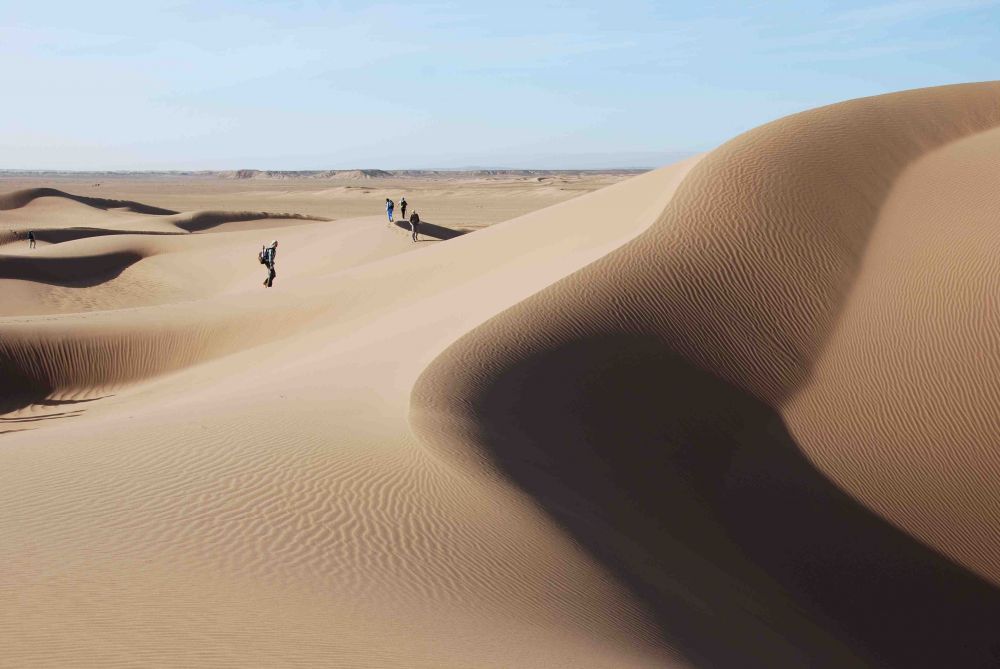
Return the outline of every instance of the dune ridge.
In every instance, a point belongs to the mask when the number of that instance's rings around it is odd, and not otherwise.
[[[853,101],[788,117],[745,134],[713,151],[691,171],[655,225],[637,239],[472,331],[430,365],[413,392],[412,421],[424,440],[447,458],[490,468],[521,486],[657,612],[665,634],[698,664],[730,666],[986,666],[999,660],[1000,635],[991,622],[1000,612],[998,590],[968,570],[995,579],[982,558],[1000,547],[981,538],[997,515],[974,521],[955,504],[933,507],[945,542],[906,519],[915,514],[887,493],[883,477],[845,464],[871,465],[870,453],[892,453],[913,417],[891,394],[879,394],[876,375],[865,416],[879,425],[878,438],[862,433],[842,442],[841,417],[825,401],[840,395],[838,407],[861,411],[849,380],[836,372],[827,387],[812,376],[845,309],[863,298],[853,294],[871,238],[885,227],[885,204],[919,161],[967,141],[978,146],[1000,123],[1000,84],[990,83],[919,90]],[[992,369],[962,380],[979,391],[983,417],[997,414]],[[985,334],[979,329],[949,351],[973,361]],[[928,467],[952,460],[942,441],[923,447]],[[981,187],[963,206],[988,211],[988,191]],[[982,446],[996,438],[973,424],[966,439]],[[843,342],[842,355],[856,363],[863,338]],[[982,265],[964,277],[970,284],[994,284]],[[816,399],[802,411],[794,394],[809,383]],[[728,576],[747,590],[745,601],[718,583]],[[818,441],[831,469],[812,469]],[[675,594],[683,586],[703,602],[694,607]],[[952,563],[892,526],[896,524],[952,559]],[[925,403],[924,426],[945,418]],[[704,614],[727,630],[727,648],[718,645],[718,628]],[[966,472],[983,466],[966,459]],[[866,374],[854,364],[852,379]],[[845,445],[857,454],[843,458]]]
[[[79,210],[48,207],[39,226],[33,226],[39,249],[24,249],[25,230],[3,241],[20,243],[16,253],[0,255],[0,281],[7,280],[1,328],[0,365],[6,376],[4,409],[28,405],[48,396],[103,396],[120,386],[287,335],[322,308],[315,299],[311,308],[293,300],[274,305],[235,306],[232,310],[164,304],[151,296],[161,291],[169,301],[178,302],[213,294],[204,284],[181,288],[165,286],[163,274],[154,274],[147,280],[132,276],[116,281],[137,264],[143,277],[141,261],[184,250],[162,236],[181,235],[243,223],[243,231],[307,222],[330,222],[323,217],[262,212],[198,211],[181,213],[137,202],[84,197],[48,188],[34,188],[0,196],[0,209],[22,210],[41,198],[78,203],[97,210],[126,209],[139,217],[106,218],[106,227],[67,227],[66,222],[76,220]],[[93,313],[84,297],[83,288],[111,287],[103,291],[133,311],[103,309]],[[19,311],[32,304],[47,303],[57,312],[80,311],[42,320],[19,317]],[[255,327],[262,310],[278,317],[278,327],[263,329]],[[74,300],[58,289],[72,289],[80,299]],[[246,246],[245,253],[251,260],[254,246]],[[145,308],[142,303],[158,304],[158,308]],[[250,262],[241,275],[255,269]],[[264,225],[246,225],[260,220]],[[45,285],[55,290],[38,290]]]
[[[136,218],[124,218],[125,230],[107,229],[106,234],[138,233],[145,234],[156,234],[158,226],[164,233],[163,222],[182,232],[200,232],[229,223],[272,220],[315,221],[328,221],[332,219],[314,215],[257,211],[227,211],[209,210],[181,212],[130,200],[119,200],[78,195],[52,188],[28,188],[0,194],[0,211],[10,211],[24,208],[40,199],[64,200],[81,204],[96,210],[126,212],[145,216],[151,230],[136,229]],[[44,219],[37,221],[39,229],[35,229],[37,239],[54,243],[75,238],[73,232],[87,229],[77,225],[67,226],[62,221],[71,217],[64,215],[59,217],[57,229],[48,229],[53,225]],[[0,244],[22,240],[25,229],[19,238],[11,234],[11,229],[0,234]]]
[[[990,666],[1000,661],[1000,593],[993,578],[991,416],[997,416],[994,360],[977,354],[994,346],[992,311],[974,310],[997,284],[989,259],[1000,245],[989,224],[1000,84],[978,84],[905,92],[808,111],[751,131],[709,153],[465,235],[442,225],[433,240],[415,244],[380,214],[332,221],[220,213],[213,202],[183,214],[145,215],[41,196],[0,213],[0,228],[33,229],[42,218],[127,233],[80,237],[28,250],[12,246],[0,327],[0,361],[6,402],[0,420],[0,534],[0,625],[0,666],[175,666],[512,667],[849,667]],[[141,258],[112,276],[95,265],[87,287],[45,284],[38,268],[133,253]],[[255,250],[271,238],[281,238],[276,288],[263,290]],[[949,430],[961,449],[942,448]],[[926,477],[935,467],[951,486]],[[965,502],[984,517],[962,516]]]
[[[36,340],[56,350],[63,336],[93,349],[101,362],[91,366],[80,353],[67,355],[72,364],[39,369],[22,360],[19,368],[57,389],[6,416],[0,503],[21,508],[1,529],[16,537],[33,536],[36,558],[24,562],[12,546],[0,546],[0,558],[19,565],[0,579],[0,590],[29,604],[0,622],[13,662],[45,666],[72,655],[77,663],[112,666],[138,652],[178,662],[199,648],[207,664],[236,667],[278,655],[282,664],[429,667],[452,666],[686,666],[673,650],[659,642],[641,607],[622,595],[620,586],[503,481],[476,482],[457,475],[412,438],[406,420],[409,387],[429,360],[468,329],[633,237],[650,225],[690,166],[690,161],[444,244],[412,244],[404,231],[386,226],[383,218],[283,227],[279,282],[270,293],[252,285],[181,303],[0,321],[0,329],[19,335],[13,348],[28,353]],[[200,346],[195,323],[210,328],[284,304],[316,319],[309,325],[278,312],[260,328],[266,335],[288,320],[292,335],[245,348],[255,334],[240,327],[203,337],[233,348],[166,374],[151,370],[143,383],[119,384],[118,377],[172,364],[190,343]],[[197,243],[205,249],[157,254],[135,265],[161,261],[176,269],[206,259],[244,258],[239,242],[272,232],[232,230],[219,235],[163,236],[143,241],[159,248]],[[151,608],[137,574],[152,572],[223,595],[193,607],[185,586],[161,588]],[[303,646],[300,635],[262,631],[261,622],[287,618],[289,608],[296,624],[336,641]],[[74,623],[71,592],[89,593],[88,624]],[[63,629],[56,645],[37,646],[30,641],[44,623]],[[200,637],[176,619],[211,619],[212,641]],[[184,320],[157,330],[150,317],[170,312]],[[67,244],[132,244],[131,239],[105,237]],[[164,626],[129,624],[136,619],[173,621]],[[214,654],[215,639],[226,639],[227,654]],[[88,643],[95,635],[129,641]],[[306,610],[324,623],[303,621]]]
[[[227,223],[242,223],[250,221],[277,219],[304,221],[329,221],[330,219],[310,215],[290,213],[248,212],[198,211],[170,217],[170,221],[179,228],[188,232],[196,232],[214,228]]]
[[[107,394],[124,384],[148,378],[286,336],[304,325],[315,312],[304,307],[270,304],[265,307],[278,324],[267,329],[257,327],[261,307],[232,308],[224,313],[208,308],[194,309],[180,305],[133,309],[126,313],[104,312],[94,315],[66,315],[39,322],[0,322],[4,337],[0,344],[0,367],[11,384],[4,396],[8,401],[22,404],[55,394],[87,392],[91,396]],[[147,317],[142,311],[157,310]]]
[[[9,210],[23,207],[35,200],[44,197],[57,197],[75,201],[88,206],[100,209],[124,209],[132,212],[153,215],[168,215],[180,213],[172,210],[127,200],[118,200],[75,195],[53,188],[30,188],[0,195],[0,210]]]
[[[30,259],[22,256],[0,257],[0,279],[15,279],[61,285],[74,285],[84,287],[112,279],[141,258],[140,254],[122,252],[93,256],[81,256],[74,258],[48,257]]]

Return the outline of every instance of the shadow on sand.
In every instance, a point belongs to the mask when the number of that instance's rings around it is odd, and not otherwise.
[[[92,256],[66,257],[0,256],[0,279],[16,279],[66,287],[92,287],[114,279],[126,269],[143,257],[138,253],[122,251]]]
[[[0,404],[0,414],[8,413],[31,406],[56,407],[66,407],[93,402],[113,396],[113,394],[78,400],[54,400],[39,396],[35,393],[17,395],[5,398]],[[43,414],[7,417],[0,415],[0,428],[9,426],[14,429],[0,429],[0,435],[9,433],[27,431],[35,428],[37,423],[53,420],[76,417],[82,415],[87,408],[77,408]]]
[[[105,210],[114,209],[122,209],[136,213],[156,215],[170,215],[180,213],[176,211],[128,200],[118,200],[75,195],[54,188],[42,187],[20,190],[5,194],[0,196],[0,210],[16,209],[24,206],[36,199],[43,197],[60,197],[71,200],[96,208]]]
[[[52,244],[56,244],[88,238],[104,236],[123,235],[183,235],[183,232],[145,231],[112,230],[103,228],[86,227],[74,227],[70,228],[59,228],[35,230],[34,234],[37,240]]]
[[[468,233],[468,231],[453,229],[437,225],[421,220],[419,225],[418,236],[429,237],[438,240],[446,240],[461,236]],[[397,220],[393,223],[398,227],[408,232],[411,230],[409,222],[404,220]]]
[[[431,442],[443,436],[447,443],[469,444],[468,433],[456,434],[459,425],[476,425],[474,440],[491,460],[637,595],[657,620],[665,640],[703,667],[1000,667],[1000,591],[879,518],[835,487],[806,460],[775,411],[746,393],[674,355],[656,337],[610,334],[566,342],[521,356],[503,368],[463,370],[463,384],[449,389],[463,398],[459,406],[435,393],[434,381],[414,393],[415,424]]]

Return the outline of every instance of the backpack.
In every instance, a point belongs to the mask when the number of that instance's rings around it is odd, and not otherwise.
[[[265,247],[262,247],[262,250],[258,253],[258,257],[260,264],[267,265],[267,252]]]

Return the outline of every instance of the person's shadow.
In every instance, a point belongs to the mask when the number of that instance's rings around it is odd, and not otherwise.
[[[449,228],[431,223],[421,218],[418,228],[418,235],[429,237],[438,240],[447,240],[467,234],[468,231]],[[409,232],[411,228],[409,221],[400,219],[394,222],[396,226]]]

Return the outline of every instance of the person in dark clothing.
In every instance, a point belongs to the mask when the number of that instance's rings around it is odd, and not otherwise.
[[[411,226],[412,240],[414,242],[419,241],[417,240],[420,221],[419,214],[415,211],[413,211],[409,219],[410,225]]]
[[[27,237],[29,242],[29,248],[35,248],[36,246],[36,242],[35,237],[33,231],[28,231]]]
[[[394,202],[390,199],[386,198],[386,210],[389,224],[393,222],[393,218]]]
[[[406,217],[407,201],[406,203],[405,197],[401,197],[399,204],[400,204],[401,218],[405,219]]]
[[[270,246],[265,247],[262,251],[262,259],[268,270],[268,275],[263,284],[266,287],[272,287],[274,278],[276,277],[275,263],[277,247],[278,243],[275,239]]]

